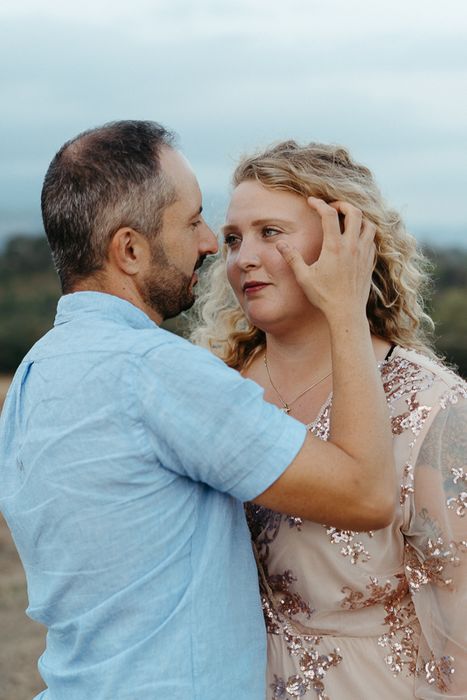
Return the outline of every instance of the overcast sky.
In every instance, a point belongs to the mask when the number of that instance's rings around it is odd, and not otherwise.
[[[131,0],[81,0],[75,3],[49,0],[0,0],[0,235],[39,227],[39,198],[42,179],[50,159],[63,142],[83,129],[111,120],[125,118],[155,119],[178,131],[181,145],[198,174],[211,220],[218,223],[228,191],[230,173],[239,154],[282,138],[334,142],[348,146],[356,158],[372,167],[387,199],[401,210],[415,235],[442,244],[467,243],[467,4],[464,0],[445,0],[436,4],[420,0],[281,0]]]

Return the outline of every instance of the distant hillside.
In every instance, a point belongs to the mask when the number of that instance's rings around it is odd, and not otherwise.
[[[12,373],[33,343],[52,326],[60,290],[57,277],[52,264],[46,240],[42,237],[18,236],[9,240],[0,254],[0,374]],[[462,375],[467,378],[467,250],[434,248],[427,248],[425,252],[433,263],[434,286],[429,308],[437,325],[436,334],[436,347],[452,363],[458,366]],[[181,330],[172,323],[169,328]]]

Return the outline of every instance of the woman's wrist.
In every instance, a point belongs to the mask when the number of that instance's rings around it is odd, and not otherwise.
[[[349,308],[344,306],[340,306],[327,310],[325,313],[327,321],[331,331],[337,330],[338,331],[345,329],[349,331],[356,330],[366,330],[368,327],[368,319],[366,315],[366,311],[362,309]]]

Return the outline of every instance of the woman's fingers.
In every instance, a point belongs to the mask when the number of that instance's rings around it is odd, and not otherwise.
[[[309,197],[306,202],[320,216],[323,232],[323,245],[319,258],[311,265],[306,264],[300,252],[283,241],[277,242],[277,248],[293,271],[298,283],[311,303],[322,310],[325,314],[334,313],[342,314],[344,308],[353,313],[358,308],[364,313],[368,297],[375,256],[375,241],[376,225],[364,217],[358,208],[346,202],[338,201],[329,204],[318,198]],[[341,232],[341,222],[344,230]]]
[[[277,249],[293,271],[298,282],[304,281],[308,272],[309,266],[305,262],[302,256],[298,250],[289,246],[285,241],[281,241],[276,244]]]
[[[320,215],[323,232],[323,247],[326,248],[330,245],[333,246],[340,241],[341,235],[338,213],[336,209],[332,207],[321,199],[313,197],[308,197],[307,202],[310,207]]]
[[[363,217],[363,222],[360,236],[363,238],[367,238],[371,241],[373,241],[375,237],[377,228],[375,224],[371,221]]]
[[[362,230],[360,236],[360,244],[363,248],[371,262],[372,270],[376,256],[376,252],[375,237],[377,228],[375,224],[367,219],[364,218],[363,221]]]
[[[347,236],[349,239],[358,240],[362,231],[362,227],[364,219],[361,210],[345,201],[336,201],[329,204],[329,206],[339,213],[343,214],[344,218],[344,230],[342,234]]]
[[[330,244],[343,243],[343,236],[345,241],[356,242],[359,238],[368,222],[364,218],[361,210],[349,203],[344,201],[336,201],[328,203],[319,198],[312,197],[308,197],[307,201],[309,206],[317,212],[321,219],[323,231],[323,246],[327,247]],[[339,216],[343,217],[343,230],[341,230],[341,224]],[[371,229],[367,229],[367,235]]]

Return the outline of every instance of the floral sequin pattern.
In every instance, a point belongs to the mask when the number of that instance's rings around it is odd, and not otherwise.
[[[263,557],[267,557],[269,553],[269,547],[277,536],[283,516],[281,514],[259,505],[252,503],[245,504],[245,510],[247,521],[251,534],[252,538],[256,545],[258,551],[262,551]]]
[[[375,535],[373,531],[369,531],[365,533],[361,533],[349,530],[342,530],[332,526],[331,527],[323,526],[325,529],[331,543],[335,545],[341,545],[340,552],[342,556],[347,557],[353,566],[359,562],[366,563],[371,559],[370,553],[365,547],[361,539],[357,540],[355,539],[357,535],[361,536],[366,536],[371,538]]]
[[[444,624],[449,626],[452,614],[444,617],[444,605],[452,605],[452,592],[459,590],[459,577],[467,552],[467,540],[461,538],[467,507],[467,487],[465,411],[459,400],[467,396],[465,385],[443,368],[440,378],[435,364],[425,358],[418,363],[416,353],[399,350],[379,365],[390,413],[400,485],[400,505],[394,524],[381,532],[361,532],[308,522],[294,516],[279,514],[259,506],[247,506],[247,515],[254,542],[259,573],[262,604],[269,638],[270,660],[268,700],[336,700],[346,696],[355,659],[345,651],[352,646],[352,636],[357,624],[360,642],[368,645],[371,676],[378,679],[378,687],[396,688],[412,688],[417,677],[434,690],[433,698],[445,693],[457,682],[461,664],[457,610],[452,634],[448,628],[443,642]],[[330,396],[314,422],[306,427],[321,439],[329,439],[332,400]],[[439,616],[435,625],[429,628],[437,638],[426,637],[423,615],[428,608],[431,626],[435,614]],[[356,611],[356,616],[349,616],[347,611]],[[346,630],[346,619],[352,622]],[[439,598],[439,606],[431,603]]]
[[[312,432],[317,437],[323,440],[328,440],[330,431],[330,416],[332,405],[332,397],[329,397],[316,419],[316,420],[306,426],[308,430]]]
[[[342,591],[345,595],[341,605],[345,609],[352,610],[379,605],[383,607],[385,613],[384,621],[387,631],[377,639],[377,644],[386,651],[385,661],[390,670],[395,676],[405,670],[409,674],[415,674],[418,645],[418,627],[415,622],[416,616],[412,600],[408,596],[408,582],[403,574],[397,574],[391,580],[387,579],[382,582],[376,577],[371,577],[366,587],[366,593],[359,590],[353,590],[348,586],[343,587]]]
[[[414,399],[419,392],[427,390],[432,387],[436,376],[430,371],[423,368],[407,359],[396,356],[388,362],[381,365],[381,374],[383,381],[384,388],[388,402],[392,402],[408,394]]]
[[[422,587],[431,584],[441,588],[451,589],[453,581],[452,575],[449,571],[451,566],[456,567],[460,565],[462,556],[467,553],[467,540],[445,542],[441,536],[435,539],[429,538],[426,543],[420,559],[409,544],[405,544],[405,571],[411,593],[417,594]]]
[[[424,676],[428,684],[434,686],[443,692],[449,691],[449,685],[455,672],[454,663],[454,657],[447,655],[436,659],[433,655],[427,660],[423,660],[420,675]]]
[[[311,692],[317,700],[330,700],[325,692],[324,679],[327,672],[332,668],[337,666],[342,660],[338,647],[329,653],[323,653],[318,650],[323,637],[312,635],[297,636],[287,624],[284,630],[284,640],[290,655],[297,658],[299,672],[284,678],[274,674],[274,681],[270,687],[272,691],[272,700],[289,700],[302,697]]]
[[[407,410],[391,417],[392,430],[394,435],[398,435],[407,430],[411,431],[414,437],[411,444],[413,446],[415,439],[420,433],[432,407],[421,404],[418,400],[418,393],[429,389],[433,384],[435,377],[433,373],[404,358],[395,357],[392,361],[382,366],[381,373],[387,400],[390,405],[404,396]]]
[[[445,392],[443,394],[440,399],[440,405],[443,410],[449,405],[453,405],[457,404],[460,399],[467,399],[467,386],[465,382],[457,382],[454,386],[450,388]]]
[[[267,630],[270,634],[280,634],[283,618],[292,619],[298,615],[304,616],[308,620],[314,611],[309,604],[293,589],[293,585],[297,580],[290,568],[275,574],[269,573],[268,562],[271,546],[277,537],[281,524],[284,520],[288,521],[289,527],[299,528],[302,522],[300,518],[291,518],[254,504],[248,504],[246,508],[247,520],[254,540],[254,549],[257,560],[260,577],[260,589],[262,600],[262,604]]]
[[[449,497],[446,504],[448,509],[454,511],[456,515],[462,518],[464,517],[467,509],[467,475],[462,467],[457,468],[453,467],[451,470],[452,481],[455,487],[462,489],[457,496]]]

